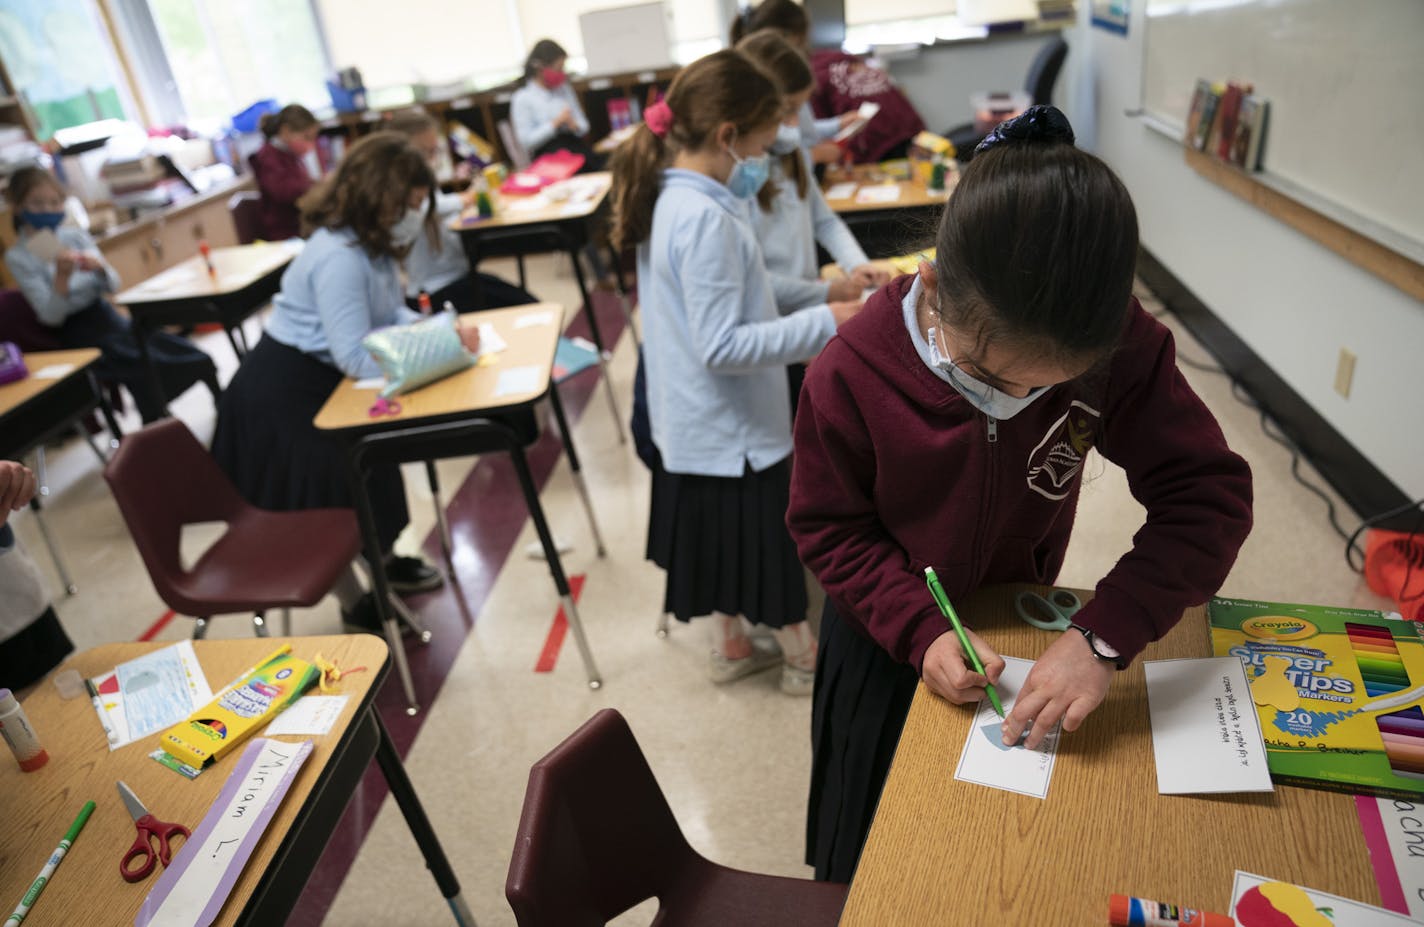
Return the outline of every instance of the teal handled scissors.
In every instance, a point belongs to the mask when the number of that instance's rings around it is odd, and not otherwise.
[[[1016,595],[1015,608],[1018,615],[1024,622],[1039,629],[1064,631],[1071,627],[1073,617],[1082,607],[1083,603],[1076,594],[1068,590],[1055,588],[1048,592],[1046,597],[1032,591],[1021,591]]]

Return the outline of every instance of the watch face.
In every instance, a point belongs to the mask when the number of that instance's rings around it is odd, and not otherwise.
[[[1116,660],[1120,658],[1120,652],[1098,636],[1094,635],[1092,642],[1093,649],[1099,654],[1109,659]]]

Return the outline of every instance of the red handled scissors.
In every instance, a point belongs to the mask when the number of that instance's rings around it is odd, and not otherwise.
[[[387,415],[392,416],[400,415],[402,411],[401,403],[393,399],[388,399],[384,397],[378,397],[373,405],[369,408],[369,417],[375,418]]]
[[[119,869],[124,879],[129,882],[138,882],[149,876],[159,861],[167,868],[171,859],[170,839],[181,834],[185,839],[191,836],[190,830],[183,825],[159,821],[152,815],[123,781],[117,781],[117,787],[123,801],[134,820],[138,835],[134,843],[122,859]],[[129,865],[139,859],[144,861],[136,870]],[[151,842],[154,837],[158,840],[158,848],[156,852]]]

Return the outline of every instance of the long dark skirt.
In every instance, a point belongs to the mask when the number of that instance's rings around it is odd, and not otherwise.
[[[848,627],[828,597],[823,609],[812,711],[812,770],[808,805],[806,863],[814,867],[817,880],[850,882],[869,829],[919,678],[913,667],[896,662],[879,645]]]
[[[348,476],[346,444],[312,425],[314,417],[343,377],[338,369],[266,335],[246,358],[222,396],[212,450],[215,458],[249,503],[265,509],[282,511],[332,507],[355,507]],[[367,492],[371,501],[382,551],[387,553],[409,519],[404,488],[398,466],[375,467],[367,476]]]
[[[128,319],[119,314],[107,300],[100,299],[86,308],[68,317],[57,330],[57,338],[64,348],[98,348],[102,353],[95,369],[101,381],[121,384],[132,394],[143,421],[147,423],[163,417],[165,404],[162,397],[153,395],[148,374]],[[220,392],[214,363],[209,356],[186,339],[164,331],[154,331],[147,335],[146,344],[157,370],[163,392],[168,399],[176,398],[198,381],[205,383],[216,399]]]
[[[0,680],[4,680],[7,686],[16,690],[23,689],[42,679],[48,672],[60,664],[75,649],[60,623],[52,607],[47,607],[36,619],[14,635],[0,643]]]
[[[534,296],[521,288],[497,276],[476,271],[472,271],[466,275],[430,294],[432,309],[438,312],[448,300],[458,312],[475,311],[533,303],[539,301]],[[413,309],[418,309],[417,300],[407,300]]]
[[[756,474],[748,467],[739,479],[670,473],[659,464],[654,468],[647,557],[667,572],[664,610],[683,621],[717,612],[743,616],[753,623],[776,629],[805,619],[807,600],[803,570],[784,521],[789,497],[790,463],[789,457]]]

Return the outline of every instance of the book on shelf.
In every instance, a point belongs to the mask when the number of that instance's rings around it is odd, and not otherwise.
[[[1261,152],[1263,147],[1269,109],[1269,100],[1249,94],[1243,97],[1237,119],[1236,131],[1232,140],[1229,161],[1247,171],[1257,171],[1261,169]]]
[[[1210,84],[1208,92],[1204,95],[1199,119],[1197,123],[1195,135],[1192,141],[1193,146],[1199,150],[1207,151],[1219,113],[1219,106],[1225,87],[1219,84]]]
[[[1253,90],[1250,84],[1240,84],[1234,81],[1227,84],[1220,104],[1219,125],[1214,150],[1219,159],[1228,160],[1237,125],[1241,102],[1244,96]]]
[[[1192,147],[1199,147],[1197,142],[1198,132],[1203,120],[1204,113],[1208,98],[1213,95],[1212,86],[1208,80],[1198,79],[1195,86],[1187,116],[1185,133],[1183,143]]]

